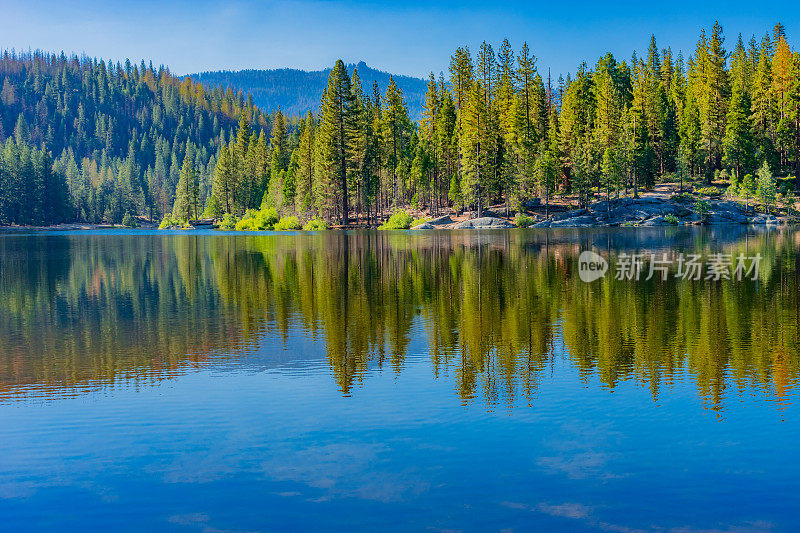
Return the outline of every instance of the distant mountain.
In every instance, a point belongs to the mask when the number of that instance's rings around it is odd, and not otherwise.
[[[254,104],[266,112],[274,112],[280,107],[284,114],[290,116],[304,115],[310,110],[317,111],[331,69],[316,71],[306,71],[287,68],[283,69],[203,72],[189,75],[193,80],[211,88],[215,87],[230,88],[252,95]],[[400,75],[394,75],[395,83],[401,88],[412,119],[419,119],[422,115],[426,86],[426,80]],[[365,94],[372,96],[373,81],[377,81],[382,95],[385,93],[391,74],[370,68],[363,61],[355,65],[347,65],[350,72],[357,68]]]

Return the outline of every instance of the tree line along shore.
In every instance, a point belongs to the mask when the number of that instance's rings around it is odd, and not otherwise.
[[[357,68],[350,75],[342,60],[334,64],[318,109],[298,118],[260,111],[249,96],[222,87],[212,88],[173,76],[167,68],[37,52],[0,55],[0,224],[45,224],[75,222],[134,225],[144,220],[175,228],[206,218],[230,229],[317,229],[334,226],[394,226],[401,217],[410,224],[443,215],[480,218],[488,206],[501,206],[502,215],[520,225],[540,222],[559,210],[587,208],[596,201],[640,196],[668,183],[680,194],[692,194],[692,210],[701,214],[706,200],[722,194],[750,209],[754,202],[765,212],[793,217],[800,148],[800,54],[793,50],[780,23],[761,38],[738,38],[728,45],[721,26],[715,23],[687,56],[651,41],[646,53],[621,60],[605,53],[592,65],[582,61],[575,73],[555,79],[538,68],[536,57],[525,43],[516,51],[506,39],[497,50],[484,41],[475,53],[461,46],[452,55],[448,72],[430,76],[422,118],[418,123],[410,118],[401,91],[391,79],[385,92],[360,80]]]

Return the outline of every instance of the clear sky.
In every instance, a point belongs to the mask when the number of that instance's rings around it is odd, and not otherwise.
[[[728,0],[655,2],[558,1],[476,2],[468,0],[428,3],[415,0],[381,2],[311,1],[276,1],[94,0],[0,0],[0,48],[33,49],[74,52],[111,59],[143,59],[170,66],[173,73],[184,74],[203,70],[288,67],[320,70],[342,57],[347,63],[363,60],[371,66],[395,73],[420,76],[447,69],[451,52],[459,45],[469,45],[474,52],[483,39],[496,46],[507,36],[516,50],[526,40],[537,58],[540,71],[552,69],[553,75],[574,71],[581,59],[591,63],[607,51],[627,60],[633,50],[645,51],[653,32],[660,46],[691,52],[701,28],[709,28],[717,18],[724,27],[729,51],[740,31],[746,40],[754,33],[759,37],[780,21],[786,26],[789,43],[794,46],[800,33],[800,3]]]

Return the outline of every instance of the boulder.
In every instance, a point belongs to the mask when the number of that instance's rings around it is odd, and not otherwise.
[[[421,230],[436,229],[436,226],[435,226],[429,222],[424,222],[420,224],[411,228],[413,230]]]
[[[757,225],[765,224],[768,225],[777,225],[781,223],[780,219],[775,216],[771,214],[764,214],[762,213],[755,216],[750,220],[750,224]]]
[[[749,219],[746,215],[738,213],[722,211],[724,212],[713,212],[707,216],[706,223],[712,225],[737,224],[747,224]]]
[[[451,227],[454,229],[487,229],[510,228],[515,227],[512,223],[506,220],[494,217],[482,217],[475,219],[469,220],[458,223]]]
[[[448,225],[453,223],[453,221],[449,215],[444,215],[437,217],[426,222],[433,226],[441,226]]]
[[[554,222],[557,221],[576,217],[577,216],[588,214],[588,210],[584,208],[580,208],[582,209],[573,210],[555,214],[551,216],[549,220]]]
[[[655,227],[666,226],[671,225],[665,220],[664,216],[658,215],[643,221],[638,225],[641,227]]]

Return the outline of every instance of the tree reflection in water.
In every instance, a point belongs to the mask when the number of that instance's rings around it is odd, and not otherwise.
[[[164,379],[195,367],[223,362],[243,364],[242,356],[270,338],[284,342],[297,337],[317,339],[340,391],[348,396],[374,367],[402,373],[412,340],[422,332],[434,377],[445,371],[456,376],[456,393],[464,402],[479,398],[490,406],[520,406],[533,402],[542,376],[557,360],[566,360],[586,383],[594,377],[609,391],[628,379],[650,389],[655,400],[685,375],[694,381],[707,409],[723,410],[727,392],[762,394],[785,407],[798,383],[798,284],[800,233],[791,231],[755,232],[738,228],[712,229],[601,230],[398,233],[367,231],[272,235],[182,234],[7,234],[0,237],[0,401],[33,394],[53,396]],[[609,255],[636,252],[761,254],[764,258],[757,281],[615,280],[611,274],[589,285],[577,279],[577,255],[589,247]]]

